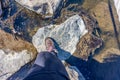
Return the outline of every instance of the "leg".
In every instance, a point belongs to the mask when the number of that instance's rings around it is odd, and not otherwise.
[[[37,65],[34,67],[33,65],[33,69],[30,70],[32,70],[24,80],[70,80],[66,70],[64,66],[60,60],[54,55],[50,51],[53,51],[54,48],[55,50],[54,43],[51,38],[47,38],[45,41],[47,42],[45,42],[46,44],[46,48],[48,51],[45,51],[38,54],[36,60],[35,59],[34,65]],[[52,49],[53,50],[49,49],[52,45]]]

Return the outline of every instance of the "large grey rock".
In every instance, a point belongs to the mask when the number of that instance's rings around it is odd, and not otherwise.
[[[62,50],[58,50],[58,57],[62,60],[64,60],[70,57],[71,53],[72,55],[76,49],[76,46],[82,36],[86,34],[89,31],[87,31],[84,23],[82,19],[79,15],[75,15],[71,17],[63,23],[59,25],[52,25],[46,26],[42,28],[41,27],[33,37],[32,41],[38,52],[40,52],[46,50],[45,47],[45,43],[44,41],[46,37],[50,37],[54,38],[59,45],[61,49]]]
[[[66,69],[70,78],[70,80],[85,80],[85,79],[81,72],[74,66],[67,66]]]
[[[5,50],[0,50],[0,80],[5,80],[12,75],[22,67],[20,66],[22,66],[31,61],[32,59],[32,53],[31,53],[26,50],[21,51],[23,52],[17,52],[8,50],[4,51]]]
[[[62,6],[64,1],[62,0],[14,0],[16,1],[22,5],[23,6],[29,9],[38,13],[39,14],[44,15],[42,16],[47,16],[51,17],[58,12],[60,11],[58,10],[60,10]]]

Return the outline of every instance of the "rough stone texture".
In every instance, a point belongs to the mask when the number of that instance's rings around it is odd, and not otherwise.
[[[101,30],[101,38],[103,39],[104,43],[104,48],[99,52],[101,53],[107,49],[112,48],[118,48],[118,44],[116,40],[116,37],[114,33],[115,33],[114,30],[113,22],[112,21],[109,10],[108,3],[106,2],[101,1],[100,3],[96,5],[92,10],[91,8],[91,13],[95,13],[93,15],[96,20],[97,18],[98,24],[99,22],[99,27]],[[113,13],[116,26],[117,30],[119,39],[120,39],[120,35],[119,34],[120,34],[120,30],[119,25],[120,25],[116,11],[114,7],[114,5],[112,2],[111,6],[112,4],[112,9]]]
[[[79,70],[74,66],[67,66],[66,69],[70,78],[70,80],[85,80],[85,79]]]
[[[20,52],[16,52],[8,50],[5,50],[5,51],[1,49],[0,52],[0,80],[5,80],[17,71],[22,67],[20,66],[22,66],[29,62],[33,59],[32,53],[31,53],[26,50],[24,50]]]
[[[55,39],[58,44],[59,44],[60,48],[64,49],[66,51],[70,52],[72,54],[73,54],[76,48],[76,46],[81,37],[87,33],[88,31],[86,29],[83,21],[79,15],[75,15],[71,17],[70,18],[60,25],[53,25],[44,27],[39,29],[35,35],[34,34],[33,39],[32,41],[34,45],[37,49],[38,52],[46,50],[45,49],[45,45],[44,41],[46,37],[51,37]],[[59,54],[58,52],[58,57],[63,60],[64,60],[70,57],[70,54],[68,54],[70,53],[64,54],[64,52],[60,52]]]
[[[15,36],[18,38],[16,39],[14,34],[13,36],[11,32],[10,34],[0,29],[0,49],[9,49],[14,51],[18,51],[27,50],[33,53],[34,53],[34,58],[36,55],[36,50],[34,46],[30,43],[24,40],[22,40],[19,36]],[[6,30],[8,30],[9,32],[9,30],[6,26]]]
[[[14,0],[16,1],[22,5],[23,6],[38,13],[39,14],[43,15],[44,16],[48,16],[52,17],[54,15],[58,12],[59,12],[59,11],[61,8],[63,4],[63,0]]]
[[[77,48],[74,54],[75,56],[85,60],[87,60],[90,55],[94,55],[95,50],[100,48],[101,47],[103,42],[102,43],[102,39],[91,34],[90,36],[90,34],[86,34],[86,35],[82,37],[77,46]]]
[[[100,27],[102,30],[103,31],[112,31],[113,29],[112,21],[111,20],[111,16],[110,16],[108,4],[104,2],[101,2],[97,5],[91,10],[94,14],[94,18],[96,18],[98,22]],[[99,7],[99,11],[98,9]],[[104,6],[103,7],[103,5],[104,5]],[[103,19],[103,17],[104,17],[104,18]]]

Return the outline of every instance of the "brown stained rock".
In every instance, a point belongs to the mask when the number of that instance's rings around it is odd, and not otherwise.
[[[100,3],[96,5],[92,10],[91,8],[91,13],[96,20],[97,20],[99,24],[99,28],[101,29],[101,37],[103,40],[105,44],[103,45],[105,45],[103,50],[100,52],[102,52],[109,48],[118,48],[118,44],[116,40],[114,29],[114,28],[111,18],[109,9],[108,4],[107,2],[100,2]],[[112,4],[113,7],[112,8],[115,21],[117,28],[118,36],[120,39],[119,31],[120,33],[118,18],[117,19],[117,14],[116,14],[114,6]],[[93,14],[94,12],[95,16]]]
[[[90,34],[94,33],[94,35],[100,36],[101,31],[100,30],[98,23],[98,21],[93,17],[89,14],[88,13],[88,12],[83,9],[80,11],[80,17],[81,15],[87,28]]]
[[[75,51],[74,55],[85,60],[87,60],[90,55],[93,54],[94,54],[94,52],[96,49],[101,47],[102,45],[102,39],[95,36],[91,34],[87,34],[81,38],[77,46],[77,50]]]
[[[106,1],[104,0],[85,0],[82,6],[84,8],[87,10],[89,10],[93,8],[102,1]]]
[[[99,3],[96,7],[95,5],[95,9],[94,7],[91,11],[93,11],[96,16],[95,18],[98,20],[100,28],[104,31],[113,31],[113,27],[110,14],[109,12],[109,8],[107,3],[103,2]]]
[[[19,36],[17,40],[14,38],[12,34],[7,33],[2,30],[0,30],[0,49],[8,49],[16,51],[29,50],[27,51],[33,52],[36,56],[36,50],[32,44],[19,38]]]
[[[120,50],[114,48],[110,48],[108,49],[101,54],[99,54],[94,57],[97,61],[101,63],[111,62],[115,61],[112,59],[115,59],[118,55],[119,58],[120,54]],[[115,58],[113,58],[114,56]]]
[[[77,49],[75,53],[74,54],[74,55],[83,59],[87,60],[90,55],[94,55],[95,50],[99,48],[103,45],[103,40],[101,38],[101,31],[99,27],[98,21],[83,9],[81,8],[79,15],[82,16],[82,17],[87,28],[89,33],[83,36],[80,40],[77,46]]]

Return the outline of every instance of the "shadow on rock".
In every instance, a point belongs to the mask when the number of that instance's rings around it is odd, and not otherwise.
[[[31,66],[29,62],[28,64],[25,65],[20,68],[20,69],[7,79],[8,80],[21,80],[25,77],[29,70]]]
[[[66,2],[67,2],[65,6],[69,6],[71,4],[77,4],[82,5],[83,4],[85,0],[66,0]]]
[[[101,63],[94,59],[89,60],[88,63],[89,69],[91,73],[90,77],[91,79],[92,80],[120,80],[120,75],[119,77],[120,73],[120,67],[119,69],[120,65],[120,56],[118,55],[113,55],[115,54],[111,55],[111,57],[107,58],[106,57],[102,63]]]
[[[85,78],[87,80],[120,80],[120,75],[119,77],[120,73],[120,67],[119,69],[120,65],[120,56],[116,55],[112,55],[112,57],[104,59],[104,61],[105,62],[101,63],[94,59],[90,56],[91,57],[87,60],[89,61],[85,61],[81,59],[74,56],[71,56],[68,60],[67,58],[66,62],[73,66],[76,66],[81,72]]]
[[[10,17],[11,16],[12,16],[16,13],[18,8],[17,7],[15,4],[15,1],[13,0],[1,0],[2,4],[3,14],[2,19],[4,20]]]
[[[29,23],[28,20],[29,22],[29,18],[27,18],[27,15],[21,12],[16,18],[14,24],[14,28],[16,32],[20,32],[22,36],[23,39],[29,42],[32,42],[32,37],[30,36],[27,28],[29,28],[27,26],[29,25],[25,23]]]

